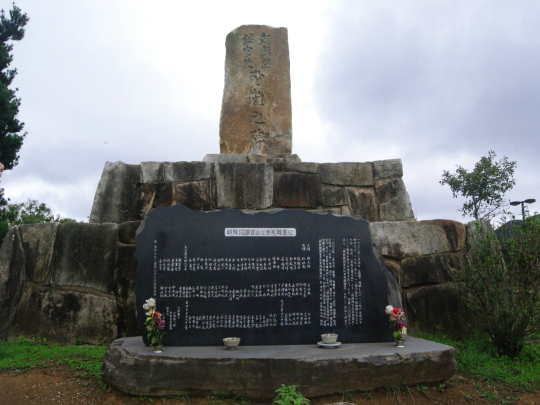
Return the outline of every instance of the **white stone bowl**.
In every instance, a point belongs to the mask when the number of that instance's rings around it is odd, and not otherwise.
[[[338,336],[338,334],[328,333],[326,334],[322,334],[321,337],[324,344],[335,344],[337,340]]]
[[[239,344],[241,339],[237,337],[229,337],[223,339],[224,345],[230,350],[236,350],[236,349]]]

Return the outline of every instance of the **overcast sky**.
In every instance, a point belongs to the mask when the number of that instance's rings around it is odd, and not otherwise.
[[[14,84],[22,101],[19,116],[28,134],[20,151],[20,164],[2,177],[2,186],[13,203],[31,198],[47,204],[55,214],[82,220],[89,216],[97,186],[106,160],[137,164],[143,161],[199,161],[208,153],[219,153],[219,120],[224,78],[225,36],[236,27],[246,24],[262,24],[289,29],[293,112],[293,151],[305,162],[360,162],[397,158],[403,161],[405,183],[418,219],[451,219],[468,222],[458,211],[464,201],[453,198],[449,187],[439,185],[444,170],[454,171],[458,164],[472,171],[475,163],[490,150],[517,162],[516,185],[507,195],[510,200],[539,199],[530,209],[540,211],[539,159],[540,129],[540,3],[532,1],[390,1],[256,1],[109,0],[19,0],[15,2],[30,18],[24,39],[14,43],[12,67],[19,69]],[[0,2],[6,13],[11,7],[11,1]]]

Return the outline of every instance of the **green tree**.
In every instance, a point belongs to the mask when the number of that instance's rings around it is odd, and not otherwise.
[[[25,31],[24,29],[29,19],[26,13],[22,13],[20,9],[13,2],[13,8],[9,12],[9,19],[2,8],[0,15],[0,161],[8,171],[18,164],[19,157],[18,153],[22,145],[26,133],[20,134],[24,127],[24,123],[20,122],[16,117],[18,115],[21,99],[16,97],[16,92],[19,88],[11,89],[9,88],[17,73],[17,68],[9,69],[10,64],[13,60],[12,50],[14,45],[7,41],[18,41],[23,39]],[[5,199],[3,195],[3,189],[0,189],[0,206],[6,206],[8,202]]]
[[[15,96],[18,88],[12,89],[9,88],[17,73],[17,68],[8,69],[14,57],[11,52],[13,48],[13,44],[8,44],[7,41],[18,41],[23,39],[25,31],[24,28],[29,19],[25,13],[21,13],[21,11],[13,2],[13,9],[9,11],[10,19],[6,18],[4,10],[1,10],[0,19],[0,160],[8,170],[17,165],[19,157],[17,154],[22,145],[26,133],[19,135],[25,125],[16,118],[19,111],[21,100]]]
[[[452,174],[448,171],[443,171],[443,176],[440,185],[448,184],[452,191],[454,199],[461,195],[467,199],[460,211],[466,216],[471,216],[477,220],[490,220],[496,216],[502,214],[511,214],[505,210],[506,203],[504,199],[504,194],[515,186],[513,175],[517,162],[508,160],[506,156],[497,162],[493,159],[498,155],[493,151],[489,151],[487,157],[482,157],[480,161],[475,164],[474,170],[470,173],[462,167],[458,166],[455,174]]]
[[[59,214],[55,216],[50,209],[43,203],[39,203],[38,201],[29,199],[28,202],[16,204],[8,204],[0,209],[0,245],[11,227],[20,225],[31,224],[57,222],[63,223],[68,222],[75,221],[74,219],[66,218],[62,218]]]

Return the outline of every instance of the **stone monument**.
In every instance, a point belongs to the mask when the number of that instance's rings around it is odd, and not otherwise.
[[[229,33],[226,40],[225,83],[223,96],[220,125],[220,154],[260,155],[269,158],[283,158],[292,154],[292,120],[290,66],[287,28],[275,28],[263,25],[244,25]]]
[[[295,210],[246,213],[236,210],[205,212],[189,210],[186,206],[178,205],[170,208],[158,207],[141,225],[137,238],[137,257],[139,265],[136,284],[137,308],[142,308],[146,298],[155,297],[158,302],[158,310],[164,314],[167,332],[164,343],[169,346],[218,346],[226,336],[239,336],[245,345],[315,344],[323,333],[338,333],[342,343],[393,342],[384,308],[389,304],[402,308],[397,282],[385,266],[371,240],[369,223],[361,219]],[[138,315],[142,337],[146,336],[145,313],[139,310]]]
[[[305,163],[292,154],[291,109],[287,29],[244,25],[227,36],[226,80],[220,126],[220,155],[207,155],[202,162],[145,162],[133,164],[107,162],[97,189],[89,223],[40,224],[12,227],[0,250],[0,338],[42,336],[53,342],[71,343],[80,338],[86,343],[110,343],[103,369],[103,380],[123,393],[139,396],[160,396],[190,393],[195,397],[232,389],[233,395],[270,400],[281,384],[295,384],[307,398],[380,387],[441,381],[457,372],[453,348],[407,336],[405,348],[396,348],[389,339],[382,301],[401,307],[397,288],[402,291],[409,321],[425,328],[440,324],[446,333],[465,332],[471,318],[449,283],[450,277],[441,264],[442,257],[458,267],[462,264],[468,227],[450,220],[415,221],[403,179],[400,159],[355,163]],[[165,315],[171,344],[191,345],[200,338],[201,346],[168,346],[159,355],[144,345],[136,312],[147,295],[154,295]],[[335,327],[343,344],[337,349],[327,350],[317,347],[318,333]],[[228,351],[215,340],[241,332],[244,339],[237,351]],[[145,249],[155,249],[156,258],[147,263]],[[141,290],[135,288],[136,279],[147,283]]]

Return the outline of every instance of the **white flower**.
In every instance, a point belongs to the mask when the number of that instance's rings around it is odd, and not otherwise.
[[[146,305],[147,303],[148,307],[153,308],[156,306],[156,302],[154,298],[149,298],[151,299],[146,300]]]
[[[388,305],[387,307],[386,305],[385,312],[388,314],[390,314],[394,308],[393,307],[392,305]]]
[[[400,332],[401,332],[402,335],[407,335],[407,329],[404,325],[403,327]]]
[[[143,304],[143,309],[147,311],[149,310],[149,308],[148,304],[144,303],[146,304]]]

